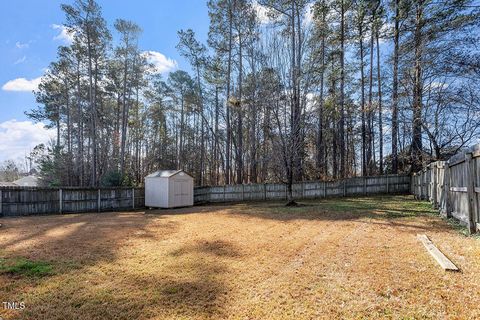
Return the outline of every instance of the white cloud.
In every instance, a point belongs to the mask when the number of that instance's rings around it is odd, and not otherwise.
[[[271,9],[267,7],[262,5],[256,0],[254,0],[252,4],[257,16],[257,18],[261,24],[269,24],[275,22],[275,19],[268,15]],[[310,26],[313,21],[313,7],[314,3],[309,3],[306,7],[303,16],[303,22],[304,26]],[[277,19],[281,19],[280,15]]]
[[[314,7],[314,3],[312,2],[307,5],[306,10],[304,14],[304,20],[303,22],[305,26],[308,26],[312,24],[314,16],[314,12],[313,11]]]
[[[316,108],[316,104],[318,100],[318,95],[312,92],[310,92],[306,94],[306,107],[307,111],[312,111]]]
[[[19,78],[12,80],[9,81],[2,86],[2,90],[7,91],[28,92],[39,89],[38,88],[39,83],[40,85],[41,79],[43,77],[40,77],[29,80],[25,78]]]
[[[16,45],[16,48],[20,49],[24,49],[29,47],[29,43],[26,43],[16,42],[15,47]]]
[[[153,64],[154,68],[155,68],[154,72],[159,73],[167,73],[177,68],[178,65],[176,61],[172,59],[166,57],[166,56],[159,52],[153,51],[145,51],[143,53],[149,63]]]
[[[23,56],[23,57],[19,59],[14,62],[15,65],[20,64],[26,61],[26,56]]]
[[[56,134],[54,129],[46,129],[42,123],[34,123],[30,121],[18,121],[14,119],[0,123],[0,162],[10,159],[15,160],[21,159],[33,149],[37,145],[43,143],[48,143],[51,139],[55,138]]]
[[[53,40],[57,40],[62,41],[67,44],[71,44],[73,42],[74,38],[75,32],[72,31],[67,27],[63,25],[52,24],[51,27],[55,30],[59,30],[59,34],[54,37]]]
[[[273,20],[268,14],[270,9],[258,3],[259,2],[255,0],[254,2],[253,0],[253,7],[256,12],[257,18],[261,24],[267,24],[273,22]]]
[[[434,81],[427,85],[427,89],[447,89],[449,87],[449,83],[441,82]]]
[[[380,34],[384,34],[388,36],[392,35],[393,33],[394,28],[394,24],[390,21],[385,21],[387,22],[383,22],[380,28]]]
[[[384,22],[380,28],[379,33],[380,35],[379,40],[379,44],[381,45],[386,43],[391,39],[392,39],[394,27],[394,24],[391,22]]]

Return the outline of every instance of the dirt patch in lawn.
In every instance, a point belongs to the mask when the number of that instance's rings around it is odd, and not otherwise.
[[[474,319],[480,316],[480,240],[463,235],[435,215],[428,204],[405,196],[390,196],[303,201],[301,206],[288,208],[273,202],[193,207],[175,210],[157,210],[142,212],[87,214],[0,219],[0,260],[5,261],[27,261],[31,266],[48,265],[49,272],[41,276],[10,272],[0,273],[0,300],[26,303],[24,310],[4,310],[0,304],[0,317],[11,319],[234,319],[432,318]],[[446,273],[436,264],[416,238],[416,233],[424,233],[462,270],[458,273]]]

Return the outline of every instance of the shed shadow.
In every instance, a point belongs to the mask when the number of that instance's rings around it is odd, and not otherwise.
[[[442,220],[436,211],[430,207],[430,203],[414,200],[412,196],[395,196],[376,196],[368,197],[346,198],[313,199],[298,201],[304,205],[296,207],[286,207],[284,202],[262,202],[234,205],[224,208],[230,214],[267,219],[271,219],[285,222],[302,220],[311,221],[334,221],[339,222],[346,221],[382,224],[390,226],[439,231],[452,231],[453,229],[449,224]],[[422,217],[420,225],[418,218]]]

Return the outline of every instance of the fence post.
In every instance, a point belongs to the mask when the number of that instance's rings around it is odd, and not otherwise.
[[[465,166],[467,182],[468,204],[468,227],[470,234],[475,233],[476,229],[474,215],[475,215],[474,198],[475,194],[474,183],[474,162],[472,161],[473,155],[472,151],[465,154],[465,162],[466,168]]]
[[[288,188],[286,184],[285,185],[285,200],[288,200]],[[292,187],[293,189],[293,184]]]
[[[423,174],[421,170],[418,174],[418,187],[419,189],[418,200],[422,200],[423,190]]]
[[[60,187],[59,192],[59,213],[62,214],[63,210],[63,191]]]
[[[424,200],[429,200],[429,174],[428,167],[424,168],[424,174],[423,172],[424,180],[424,192],[425,192],[424,196]]]
[[[266,185],[264,182],[263,186],[264,184],[264,191],[263,189],[264,193],[263,191],[264,195],[264,200],[265,202],[267,197],[266,196],[267,192],[266,189]]]
[[[438,162],[434,162],[433,164],[432,162],[432,169],[431,167],[433,178],[432,185],[432,189],[431,194],[432,192],[432,197],[433,205],[435,209],[438,209],[438,199],[437,195],[438,181]]]
[[[413,189],[414,191],[415,199],[419,200],[418,199],[418,181],[419,181],[417,173],[414,173],[414,181],[413,179],[414,185],[414,189]]]
[[[421,179],[418,173],[415,173],[415,196],[418,201],[420,199],[420,195],[421,191],[420,186]]]
[[[0,190],[0,217],[4,216],[3,215],[3,201],[2,203],[3,197],[2,190]]]
[[[416,173],[416,187],[415,185],[416,191],[416,198],[417,200],[421,200],[421,189],[422,177],[420,173]]]
[[[387,173],[386,178],[386,193],[388,194],[390,193],[389,188],[389,176]]]
[[[428,181],[427,187],[428,199],[427,199],[433,206],[433,196],[432,192],[433,188],[433,174],[434,170],[433,169],[433,163],[430,163],[427,167],[428,175],[427,173]]]
[[[450,196],[451,176],[451,170],[449,165],[449,161],[445,162],[445,175],[444,182],[445,202],[445,214],[447,218],[451,218],[450,203]]]
[[[135,188],[132,188],[132,209],[135,209]]]
[[[423,176],[421,172],[418,172],[417,175],[417,188],[418,190],[417,195],[417,199],[421,201],[422,191]]]
[[[426,169],[426,193],[427,193],[426,197],[427,201],[429,201],[431,202],[431,166],[427,166]]]
[[[422,200],[425,198],[423,196],[424,192],[424,178],[425,176],[423,168],[420,174],[420,194],[419,199]]]
[[[428,164],[424,169],[425,171],[425,175],[424,173],[425,178],[425,182],[424,180],[425,186],[425,190],[426,196],[425,194],[425,199],[430,202],[430,182],[431,180],[430,167]]]
[[[327,195],[326,186],[326,181],[323,181],[323,193],[325,199]]]
[[[347,179],[348,178],[344,178],[343,181],[343,197],[346,197]]]
[[[415,180],[415,173],[412,173],[412,175],[410,179],[410,191],[412,195],[414,195],[415,200],[416,198],[415,183],[416,183]]]
[[[364,190],[364,195],[367,195],[368,194],[367,183],[367,177],[364,176],[363,178]]]
[[[422,193],[421,184],[421,177],[418,173],[415,173],[415,198],[418,200],[420,200],[420,194]]]
[[[302,192],[302,199],[306,198],[305,197],[305,184],[302,180],[301,185],[302,189],[301,187],[302,191],[301,189]]]
[[[224,185],[223,188],[223,201],[225,204],[226,200],[226,185]]]
[[[419,181],[417,173],[414,173],[413,185],[414,191],[415,199],[419,200],[418,199],[418,179]]]
[[[242,182],[242,201],[246,200],[245,199],[244,186],[244,185]]]
[[[100,212],[101,212],[101,192],[99,188],[98,190],[97,205],[97,211]]]

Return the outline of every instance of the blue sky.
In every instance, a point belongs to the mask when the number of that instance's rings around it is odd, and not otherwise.
[[[50,62],[55,60],[58,46],[64,44],[66,40],[61,37],[61,26],[65,21],[63,13],[60,8],[60,3],[70,3],[74,1],[40,0],[0,1],[0,62],[0,162],[6,159],[18,159],[36,144],[48,140],[52,133],[30,122],[23,113],[36,106],[33,94],[27,89],[35,84],[34,79],[38,79]],[[175,47],[178,41],[177,30],[193,28],[200,40],[205,42],[208,31],[208,15],[206,1],[200,0],[137,0],[133,1],[97,0],[102,8],[103,14],[113,33],[113,24],[116,18],[132,20],[141,26],[143,31],[140,41],[140,49],[147,51],[152,51],[162,54],[168,59],[174,60],[179,69],[189,69],[187,62],[180,57]]]

